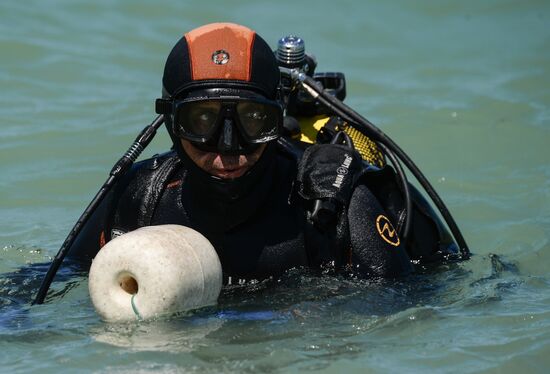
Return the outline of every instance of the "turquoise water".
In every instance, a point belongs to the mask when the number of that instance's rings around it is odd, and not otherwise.
[[[172,45],[187,30],[212,21],[233,21],[254,28],[274,47],[278,38],[291,32],[302,36],[319,61],[318,71],[343,71],[348,78],[348,104],[377,124],[405,149],[431,180],[455,216],[475,255],[470,262],[417,275],[405,281],[375,284],[291,272],[277,284],[260,284],[253,289],[233,290],[224,295],[217,307],[168,320],[117,325],[102,323],[89,301],[85,276],[62,280],[53,285],[58,294],[46,305],[29,307],[25,302],[37,291],[37,277],[34,272],[0,275],[0,372],[29,372],[368,372],[545,372],[550,365],[550,166],[550,4],[545,1],[364,1],[271,2],[141,1],[5,1],[0,2],[0,167],[0,274],[51,258],[116,161],[142,127],[153,119],[153,101],[159,94],[163,63]],[[144,153],[145,157],[169,148],[169,138],[161,132]]]

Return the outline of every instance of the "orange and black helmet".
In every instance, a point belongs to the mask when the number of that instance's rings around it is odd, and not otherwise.
[[[266,42],[252,30],[246,27],[231,23],[212,23],[195,29],[185,34],[175,45],[168,57],[165,66],[163,78],[163,97],[175,98],[185,93],[196,89],[215,88],[221,87],[252,90],[269,99],[275,99],[280,79],[280,74],[274,53]]]

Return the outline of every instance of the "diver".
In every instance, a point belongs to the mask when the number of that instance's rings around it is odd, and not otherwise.
[[[337,130],[326,144],[307,144],[288,136],[289,111],[282,94],[280,69],[275,54],[263,38],[247,27],[229,23],[213,23],[187,32],[174,46],[167,58],[162,79],[162,98],[156,101],[156,111],[164,116],[164,124],[173,143],[172,150],[137,163],[119,180],[88,221],[68,251],[68,258],[89,264],[104,244],[119,235],[147,225],[177,224],[191,227],[204,235],[216,249],[222,265],[225,284],[276,277],[292,268],[331,269],[350,272],[364,278],[401,276],[413,272],[416,263],[437,262],[458,251],[457,246],[441,221],[420,194],[413,187],[408,234],[405,241],[399,234],[404,223],[405,201],[394,169],[388,164],[368,161],[357,151],[346,133]]]

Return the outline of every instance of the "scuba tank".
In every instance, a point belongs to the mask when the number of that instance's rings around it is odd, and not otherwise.
[[[292,80],[284,73],[281,80],[282,86],[281,91],[285,109],[285,119],[284,128],[287,136],[308,143],[330,143],[339,130],[345,132],[352,140],[355,148],[366,162],[381,168],[386,164],[385,157],[375,142],[352,127],[340,118],[332,115],[331,111],[317,101],[312,98],[310,94],[303,89],[294,87]],[[317,61],[314,55],[306,53],[304,40],[294,34],[280,38],[275,55],[280,67],[291,69],[298,69],[314,79],[326,92],[342,101],[346,98],[346,84],[345,75],[340,72],[324,72],[316,73]]]
[[[289,35],[280,39],[275,53],[281,72],[281,99],[285,106],[284,136],[307,143],[330,143],[339,132],[344,132],[351,141],[353,147],[358,151],[365,162],[370,166],[385,169],[389,158],[397,176],[397,182],[400,187],[404,208],[404,217],[399,217],[404,223],[400,225],[399,235],[407,242],[412,223],[413,209],[413,198],[415,210],[431,211],[429,205],[409,183],[401,163],[405,165],[418,181],[440,212],[458,245],[461,259],[469,258],[470,252],[465,240],[451,214],[431,184],[412,160],[396,143],[372,123],[342,102],[346,95],[346,84],[344,74],[338,72],[316,73],[317,61],[314,56],[306,52],[304,39],[294,35]],[[434,222],[438,218],[433,216]],[[441,229],[441,225],[435,224]]]

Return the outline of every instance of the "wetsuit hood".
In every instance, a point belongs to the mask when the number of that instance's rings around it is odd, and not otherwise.
[[[212,23],[187,32],[176,44],[167,58],[162,81],[163,85],[163,98],[170,99],[181,97],[192,91],[210,88],[243,89],[255,92],[268,100],[276,100],[280,81],[280,73],[276,58],[268,43],[253,30],[241,25],[230,23]],[[266,143],[267,147],[255,165],[244,175],[233,180],[226,180],[215,177],[200,169],[189,157],[183,149],[180,139],[172,132],[172,116],[165,113],[165,123],[178,155],[188,170],[189,183],[198,186],[200,194],[221,201],[236,201],[253,192],[260,180],[265,177],[266,170],[274,157],[273,141]],[[243,147],[243,154],[258,144],[251,144],[249,148]]]
[[[187,33],[177,42],[167,58],[162,81],[163,85],[163,97],[176,97],[191,90],[213,87],[232,87],[236,85],[258,92],[270,99],[275,99],[277,94],[280,80],[279,68],[274,54],[267,42],[252,30],[244,26],[231,23],[212,23],[192,30]]]

